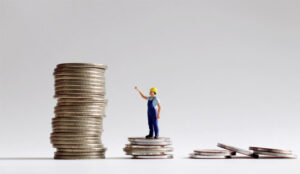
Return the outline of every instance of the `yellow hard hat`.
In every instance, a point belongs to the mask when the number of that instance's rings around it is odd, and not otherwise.
[[[156,92],[158,92],[157,88],[154,87],[149,90],[152,92],[158,93]]]

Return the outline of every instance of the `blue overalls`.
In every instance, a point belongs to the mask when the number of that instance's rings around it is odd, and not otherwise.
[[[150,129],[149,134],[149,136],[153,137],[153,131],[155,132],[155,136],[159,136],[159,132],[157,116],[157,112],[154,106],[153,105],[153,100],[154,98],[150,99],[148,99],[148,119],[149,131]]]

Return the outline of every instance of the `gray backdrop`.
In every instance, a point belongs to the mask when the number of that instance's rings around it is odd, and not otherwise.
[[[300,68],[300,20],[299,1],[289,0],[230,0],[226,1],[208,0],[86,0],[54,0],[50,1],[28,0],[0,0],[0,156],[5,157],[52,157],[54,150],[50,145],[51,120],[56,102],[54,98],[54,79],[52,74],[56,64],[66,62],[86,62],[106,64],[108,68],[106,75],[108,104],[104,127],[103,142],[108,148],[107,157],[124,157],[123,149],[129,136],[145,136],[148,132],[146,114],[146,103],[133,88],[136,85],[147,94],[150,87],[157,86],[162,107],[161,118],[159,122],[161,136],[171,137],[174,143],[176,158],[186,157],[195,148],[214,148],[218,141],[246,148],[251,145],[293,149],[296,153],[300,153],[299,129],[300,99]]]

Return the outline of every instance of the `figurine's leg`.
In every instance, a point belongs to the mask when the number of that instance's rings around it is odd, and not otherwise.
[[[159,131],[158,124],[158,120],[155,116],[155,120],[153,121],[154,125],[153,128],[154,126],[155,137],[159,137]]]
[[[149,113],[148,118],[149,132],[149,136],[152,137],[153,135],[153,119],[152,119],[150,114]]]

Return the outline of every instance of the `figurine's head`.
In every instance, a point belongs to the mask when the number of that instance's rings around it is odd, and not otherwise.
[[[156,89],[158,88],[154,88],[154,87],[150,89],[150,95],[152,98],[156,96],[154,95],[156,95],[158,90]]]

